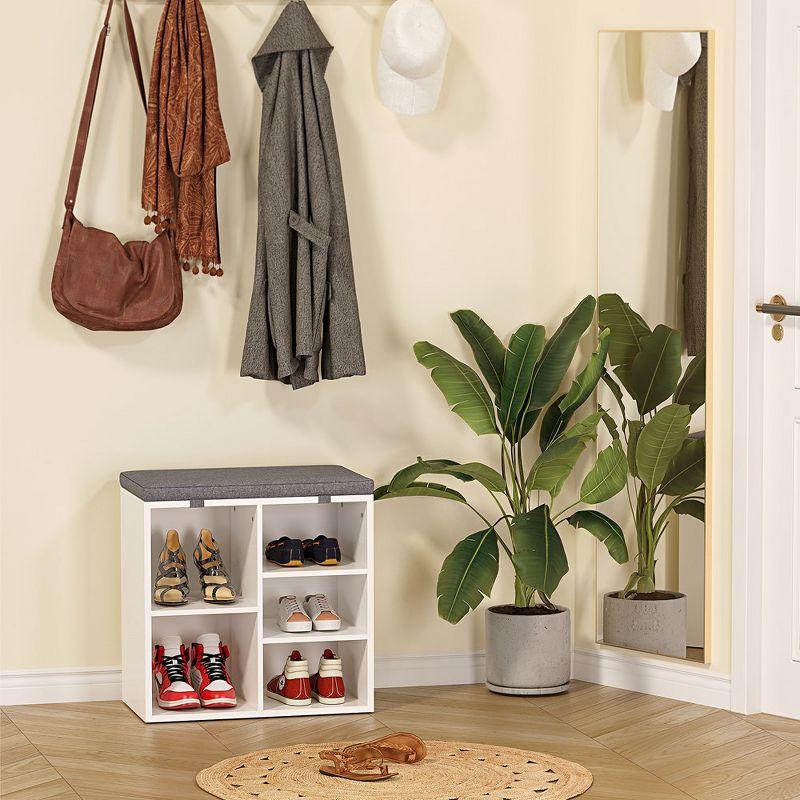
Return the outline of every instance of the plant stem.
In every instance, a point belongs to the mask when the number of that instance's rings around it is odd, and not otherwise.
[[[674,499],[663,511],[656,522],[656,526],[660,527],[661,523],[667,518],[676,505],[686,500],[695,500],[704,501],[706,498],[699,496],[679,496]]]
[[[514,478],[514,498],[515,500],[514,505],[515,511],[519,511],[522,494],[519,484],[516,459],[516,447],[512,441],[510,448],[511,471]]]
[[[468,502],[466,502],[466,505],[486,524],[487,528],[495,528],[484,515],[479,512],[477,508],[476,508]]]
[[[542,603],[545,607],[551,610],[555,610],[557,608],[548,595],[541,590],[536,590]]]
[[[501,521],[505,521],[509,531],[509,535],[512,536],[510,520],[512,520],[514,515],[507,513],[494,493],[489,492],[501,512],[501,516],[493,524],[474,506],[467,501],[466,504],[486,525],[489,528],[495,531],[497,541],[499,542],[509,559],[515,572],[515,605],[528,604],[527,600],[522,595],[524,584],[520,580],[517,574],[516,566],[513,561],[513,552],[496,530]],[[505,443],[503,443],[503,455],[506,452]],[[512,503],[512,511],[514,511],[514,504]],[[506,491],[507,498],[511,501]]]
[[[498,523],[502,520],[504,520],[507,526],[509,532],[509,536],[512,536],[512,533],[510,520],[514,517],[511,515],[506,513],[506,512],[502,505],[493,493],[492,496],[496,503],[502,515],[500,519],[498,519]],[[510,497],[509,500],[510,503]]]
[[[508,478],[505,467],[507,458],[512,479],[513,497],[509,496],[509,500],[515,512],[518,510],[518,499],[521,488],[518,484],[518,476],[514,467],[514,461],[511,453],[509,453],[505,437],[501,437],[501,444],[502,450],[501,455],[503,467],[503,475],[508,481]]]
[[[499,523],[504,520],[507,522],[512,517],[505,513],[493,524],[474,507],[468,503],[467,504],[483,521],[489,529],[495,530],[496,538],[507,554],[515,570],[516,575],[516,567],[513,563],[513,553],[503,539],[497,533],[496,528]],[[509,523],[509,533],[512,531]],[[500,507],[501,512],[505,511]]]
[[[522,508],[523,512],[527,512],[529,510],[528,503],[528,493],[526,489],[526,481],[524,463],[524,458],[522,440],[520,437],[517,444],[518,453],[517,457],[518,471],[520,481],[522,502]]]
[[[512,563],[512,566],[514,566],[513,561],[513,554],[502,538],[497,534],[497,539],[500,543],[507,554]],[[515,570],[516,572],[516,567]]]
[[[574,503],[562,509],[554,515],[553,514],[552,520],[555,526],[559,523],[564,520],[558,519],[561,515],[564,515],[568,511],[581,503],[580,499]]]
[[[505,442],[502,433],[500,434],[501,454],[501,473],[504,480],[506,484],[506,488],[505,492],[507,496],[509,495],[508,490],[508,479],[506,471],[505,446]]]
[[[626,492],[631,513],[634,519],[636,518],[636,513],[634,509],[633,499],[631,492],[631,480],[633,480],[635,486],[635,479],[631,479],[626,476]]]

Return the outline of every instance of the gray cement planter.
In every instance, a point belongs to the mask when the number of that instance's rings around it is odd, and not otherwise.
[[[495,606],[486,610],[486,685],[492,692],[516,695],[533,695],[556,694],[567,690],[571,674],[571,634],[570,613],[568,609],[559,607],[559,613],[543,615],[513,615],[496,611],[504,607]]]
[[[605,594],[603,608],[603,639],[604,643],[650,653],[681,658],[686,657],[686,596],[679,593],[658,592],[667,599],[620,599],[615,592]]]

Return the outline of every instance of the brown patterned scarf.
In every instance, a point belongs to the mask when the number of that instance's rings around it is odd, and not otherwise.
[[[200,0],[166,0],[155,44],[149,95],[142,195],[142,206],[147,213],[145,224],[154,224],[157,233],[172,227],[175,233],[177,253],[185,269],[221,277],[216,190],[216,168],[230,160],[230,152],[220,112],[214,54],[207,24]]]

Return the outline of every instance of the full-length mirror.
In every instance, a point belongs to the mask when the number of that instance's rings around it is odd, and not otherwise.
[[[612,419],[607,439],[616,434],[628,460],[628,488],[598,509],[618,523],[627,543],[628,563],[617,563],[600,547],[597,554],[597,638],[603,643],[651,653],[706,662],[710,659],[707,608],[710,529],[706,508],[707,474],[705,452],[711,426],[708,416],[706,374],[711,355],[708,337],[708,290],[712,265],[710,203],[712,187],[710,121],[713,117],[713,35],[704,31],[604,31],[599,34],[598,171],[598,226],[600,326],[610,328],[609,373],[598,399]]]

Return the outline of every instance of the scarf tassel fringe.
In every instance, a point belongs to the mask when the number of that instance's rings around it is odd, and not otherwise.
[[[200,273],[214,277],[223,277],[224,271],[220,264],[208,259],[200,257],[178,254],[179,261],[184,271],[189,272],[196,275]],[[161,216],[157,211],[149,211],[144,219],[145,226],[153,225],[157,235],[169,230],[175,232],[176,226],[169,218]]]

